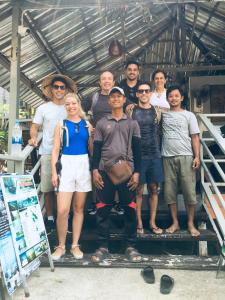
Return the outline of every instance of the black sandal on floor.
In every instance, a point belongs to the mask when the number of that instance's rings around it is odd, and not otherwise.
[[[132,247],[128,247],[125,252],[125,254],[127,258],[130,262],[141,262],[142,260],[142,256],[140,254],[136,249]]]
[[[155,283],[155,277],[153,268],[150,266],[145,267],[142,271],[141,269],[141,274],[143,278],[146,283],[151,284]]]
[[[91,257],[91,261],[95,263],[101,262],[102,261],[108,257],[109,252],[107,248],[100,248],[98,249],[97,249],[93,255]]]
[[[169,294],[171,291],[174,285],[174,279],[171,277],[167,275],[162,275],[160,282],[160,292],[163,294]]]

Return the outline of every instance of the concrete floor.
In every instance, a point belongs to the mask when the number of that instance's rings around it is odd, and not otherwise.
[[[40,272],[35,272],[28,280],[30,295],[29,299],[24,297],[23,289],[19,288],[15,293],[12,299],[15,300],[85,300],[127,300],[159,300],[163,299],[172,300],[193,300],[197,299],[218,300],[225,300],[225,273],[222,279],[216,279],[216,271],[195,271],[173,270],[155,270],[155,274],[156,280],[155,284],[146,284],[140,275],[140,269],[132,269],[80,268],[56,268],[54,273],[47,268],[40,268]],[[159,291],[160,276],[164,274],[168,274],[174,278],[175,282],[174,288],[170,295],[162,295]]]

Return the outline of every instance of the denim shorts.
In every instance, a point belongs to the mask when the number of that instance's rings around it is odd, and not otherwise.
[[[145,183],[149,184],[156,183],[160,183],[164,181],[164,174],[163,170],[162,159],[161,158],[158,158],[154,159],[143,159],[141,162],[141,169],[139,183],[141,184],[145,184]]]

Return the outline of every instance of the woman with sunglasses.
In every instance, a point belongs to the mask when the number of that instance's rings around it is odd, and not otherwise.
[[[167,100],[166,95],[166,89],[165,87],[167,79],[167,75],[166,74],[163,70],[158,69],[154,71],[152,75],[152,80],[154,84],[155,88],[151,96],[151,100],[150,100],[152,105],[160,107],[162,110],[163,111],[168,111],[170,108],[170,106]]]
[[[67,118],[62,126],[59,122],[55,128],[54,143],[52,154],[52,182],[55,187],[58,187],[57,202],[57,223],[58,241],[59,243],[52,255],[53,260],[59,260],[65,253],[66,236],[68,227],[68,217],[72,201],[73,215],[72,229],[73,227],[71,253],[75,259],[83,259],[83,252],[80,250],[79,241],[81,231],[84,217],[83,213],[87,192],[91,191],[91,179],[88,154],[88,144],[92,129],[91,125],[85,120],[86,116],[81,107],[80,100],[76,94],[69,93],[65,97],[65,106],[67,114]],[[62,138],[62,153],[61,160],[62,168],[60,176],[60,182],[58,182],[58,176],[56,168],[56,164],[59,155],[61,143],[61,136]]]

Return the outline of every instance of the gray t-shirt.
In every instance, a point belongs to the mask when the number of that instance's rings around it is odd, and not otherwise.
[[[122,119],[118,121],[116,120],[110,115],[99,120],[96,126],[94,133],[94,141],[99,141],[103,142],[102,150],[101,155],[101,160],[99,168],[100,170],[104,170],[104,161],[110,164],[110,161],[114,161],[121,157],[126,158],[130,163],[133,167],[133,161],[132,144],[131,146],[133,136],[140,138],[140,129],[137,121],[130,119],[124,114]]]
[[[191,140],[191,135],[200,133],[196,117],[193,113],[185,110],[179,112],[175,112],[171,111],[162,113],[162,156],[166,157],[182,155],[193,155],[192,145]]]

